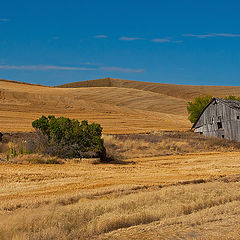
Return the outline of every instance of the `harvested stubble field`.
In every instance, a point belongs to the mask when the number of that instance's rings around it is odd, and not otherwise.
[[[0,164],[1,183],[0,198],[0,239],[115,239],[182,239],[228,239],[238,239],[240,235],[239,229],[240,213],[239,203],[240,199],[240,156],[239,152],[212,153],[208,153],[129,159],[127,164],[94,164],[86,162],[78,163],[67,163],[63,165],[17,164]]]
[[[26,164],[24,160],[31,158],[31,154],[17,158],[15,163],[0,163],[0,240],[29,239],[33,240],[78,239],[155,239],[240,239],[240,148],[238,143],[208,138],[200,137],[190,132],[159,132],[159,130],[179,131],[188,130],[190,126],[187,120],[186,103],[199,94],[211,94],[217,96],[240,95],[240,87],[206,87],[143,83],[120,80],[105,79],[100,81],[81,83],[85,86],[68,85],[56,88],[0,81],[0,121],[1,131],[6,132],[16,131],[27,132],[31,131],[31,121],[44,114],[62,115],[80,120],[86,119],[101,123],[104,128],[104,137],[108,153],[118,160],[112,163],[98,164],[86,159],[79,162],[68,161],[64,164]],[[157,131],[152,134],[137,134],[135,133]]]

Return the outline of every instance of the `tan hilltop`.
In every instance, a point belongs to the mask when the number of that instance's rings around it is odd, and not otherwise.
[[[240,95],[240,86],[209,86],[187,85],[169,84],[137,81],[117,79],[113,78],[105,78],[101,79],[75,82],[61,85],[57,87],[69,88],[90,87],[111,87],[126,88],[130,88],[158,93],[178,98],[187,100],[191,100],[197,96],[206,95],[208,94],[213,96],[220,97],[224,97],[228,95]]]
[[[187,102],[197,96],[209,94],[218,97],[223,97],[229,95],[233,95],[240,96],[240,87],[210,86],[194,86],[167,84],[144,82],[106,78],[102,79],[70,83],[54,87],[50,87],[18,82],[14,81],[0,80],[0,121],[1,131],[32,131],[31,122],[42,115],[46,115],[53,114],[57,116],[64,116],[81,120],[88,120],[100,123],[104,129],[104,133],[127,133],[146,132],[158,130],[187,130],[192,126],[188,120],[186,108]]]

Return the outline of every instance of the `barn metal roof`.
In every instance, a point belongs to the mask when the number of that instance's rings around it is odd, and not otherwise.
[[[193,125],[192,128],[193,129],[196,125],[201,116],[205,110],[211,103],[215,101],[218,102],[222,102],[224,104],[237,111],[240,111],[240,101],[238,100],[220,99],[222,98],[212,98],[212,99],[204,108],[200,114],[198,118]]]
[[[233,100],[221,99],[218,98],[216,99],[223,103],[234,109],[238,111],[240,111],[240,101],[236,100]]]

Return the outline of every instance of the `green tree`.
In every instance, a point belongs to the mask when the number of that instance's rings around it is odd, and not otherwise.
[[[189,115],[188,119],[193,123],[197,120],[201,112],[207,104],[211,101],[212,97],[213,96],[207,95],[202,97],[200,96],[195,98],[193,102],[188,102],[187,110],[189,114]]]
[[[106,152],[103,141],[102,136],[102,128],[99,124],[95,123],[90,124],[86,121],[82,121],[81,124],[76,120],[63,117],[56,118],[55,116],[47,116],[49,117],[42,116],[42,117],[32,122],[32,126],[37,130],[47,137],[48,141],[48,149],[51,149],[50,153],[53,155],[71,157],[81,157],[90,153],[94,153],[95,155],[99,156],[102,161],[106,159]]]
[[[237,97],[233,95],[228,95],[230,96],[225,97],[225,99],[230,100],[236,100],[240,101],[240,97]]]

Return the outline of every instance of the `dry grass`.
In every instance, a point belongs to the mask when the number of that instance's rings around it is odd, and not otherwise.
[[[155,132],[157,133],[141,134],[111,135],[104,135],[104,142],[108,153],[113,159],[115,158],[119,159],[124,158],[124,159],[135,158],[163,156],[180,154],[219,151],[217,152],[236,151],[240,151],[240,143],[223,139],[213,138],[208,138],[197,134],[192,132]]]
[[[63,164],[65,160],[54,157],[38,154],[22,154],[17,156],[16,156],[10,159],[9,162],[9,163],[26,164]]]
[[[113,195],[110,199],[100,195],[97,199],[91,198],[70,202],[64,204],[60,201],[38,208],[20,211],[10,215],[6,218],[1,218],[0,229],[1,239],[37,239],[41,240],[58,239],[91,239],[95,238],[112,239],[127,239],[130,233],[134,232],[134,239],[139,239],[146,238],[146,232],[153,234],[159,238],[161,235],[165,239],[173,239],[169,237],[177,237],[176,227],[181,235],[187,237],[187,233],[192,232],[184,230],[189,227],[194,229],[194,236],[206,239],[212,234],[223,234],[223,230],[229,233],[233,230],[235,231],[235,238],[240,235],[240,230],[235,228],[238,226],[231,226],[231,221],[239,221],[240,207],[239,208],[240,194],[239,183],[229,183],[215,182],[203,184],[167,187],[160,190],[152,190],[130,194],[122,193],[115,199]],[[213,222],[215,226],[217,221],[219,223],[226,222],[224,230],[219,226],[215,229],[209,229],[203,232],[200,227]],[[120,228],[122,231],[111,232]],[[132,229],[131,226],[138,226]],[[154,226],[155,232],[152,232]],[[101,235],[110,232],[110,234]],[[153,227],[150,225],[154,223]]]
[[[77,164],[70,163],[62,165],[34,165],[0,164],[0,230],[2,239],[111,239],[156,239],[160,238],[167,239],[176,238],[177,234],[184,235],[186,239],[192,239],[187,237],[192,232],[203,239],[208,239],[208,236],[227,236],[231,230],[232,239],[238,239],[239,233],[236,228],[239,221],[239,210],[240,190],[239,186],[240,174],[240,156],[238,152],[229,153],[208,153],[131,159],[135,164],[122,165],[106,164],[91,164],[84,162]]]

